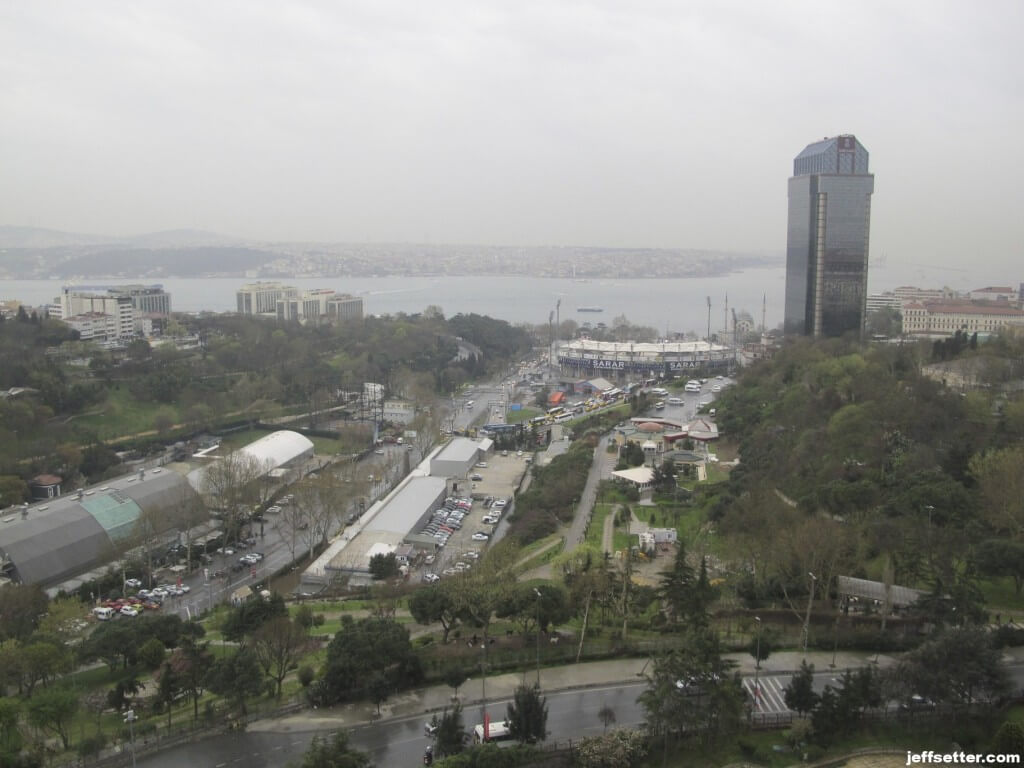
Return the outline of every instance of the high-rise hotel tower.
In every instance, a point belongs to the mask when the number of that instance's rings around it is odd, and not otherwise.
[[[863,331],[867,290],[871,196],[874,188],[874,176],[868,172],[869,153],[853,135],[841,135],[808,145],[794,160],[794,176],[788,180],[788,225],[784,329],[786,334],[834,337],[851,332],[861,335]]]

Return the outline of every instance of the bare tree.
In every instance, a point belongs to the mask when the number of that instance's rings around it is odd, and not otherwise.
[[[254,507],[260,500],[259,481],[272,469],[270,461],[262,461],[241,451],[236,451],[205,467],[202,474],[202,484],[200,490],[210,508],[220,510],[224,520],[225,540],[230,541],[238,536],[242,526],[250,518]]]
[[[257,660],[266,675],[276,683],[276,696],[280,699],[283,680],[290,670],[311,645],[305,629],[284,616],[280,616],[265,623],[253,633],[253,649]]]

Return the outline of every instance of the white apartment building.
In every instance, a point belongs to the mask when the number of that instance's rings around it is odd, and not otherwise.
[[[925,335],[948,336],[959,330],[969,333],[992,334],[1007,326],[1024,327],[1024,312],[1003,302],[961,301],[935,301],[908,303],[903,305],[903,333],[910,335]]]
[[[415,414],[415,408],[412,402],[401,400],[385,400],[383,404],[383,420],[394,423],[408,424],[413,421]]]
[[[328,316],[328,301],[336,295],[333,289],[322,288],[305,291],[295,296],[280,298],[276,303],[276,312],[279,320],[318,323],[321,317]]]
[[[126,295],[108,293],[104,294],[92,294],[67,285],[59,298],[61,319],[65,321],[75,316],[99,314],[108,315],[113,318],[114,330],[112,336],[108,334],[108,338],[124,338],[133,336],[135,332],[134,324],[135,310],[131,297]]]
[[[327,300],[327,314],[330,319],[342,321],[362,319],[363,314],[363,301],[362,297],[356,297],[346,294],[338,294]]]
[[[106,340],[118,337],[116,320],[113,316],[97,312],[89,312],[65,318],[61,321],[79,333],[81,341],[100,340]]]
[[[281,299],[296,297],[299,293],[298,289],[294,287],[272,282],[259,282],[251,284],[243,285],[236,293],[237,313],[249,315],[277,313],[277,302]]]
[[[1006,302],[1014,306],[1020,306],[1020,290],[1009,286],[990,286],[970,291],[969,298],[973,300],[999,301]]]

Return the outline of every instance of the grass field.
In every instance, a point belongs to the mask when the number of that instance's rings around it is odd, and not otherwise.
[[[506,423],[513,424],[523,422],[544,414],[541,410],[533,408],[524,407],[519,410],[506,412]]]

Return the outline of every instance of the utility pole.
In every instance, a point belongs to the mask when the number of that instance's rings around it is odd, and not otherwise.
[[[810,589],[803,630],[803,653],[806,658],[809,635],[809,623],[814,594],[817,578],[812,572],[807,572],[811,580],[810,585]]]
[[[623,620],[622,639],[624,643],[627,637],[628,625],[629,603],[629,596],[631,581],[631,552],[629,532],[631,519],[631,510],[626,506],[626,533],[627,545],[625,555],[625,562],[623,592]]]
[[[136,768],[136,754],[134,736],[134,730],[133,725],[136,719],[137,719],[134,710],[129,710],[125,713],[123,721],[129,723],[130,739],[132,762],[132,768]]]
[[[536,686],[540,690],[540,634],[541,630],[540,615],[540,611],[542,595],[538,588],[534,588],[534,593],[537,597],[536,606],[536,620],[537,624],[536,633]]]
[[[755,655],[755,705],[760,712],[760,694],[759,681],[760,657],[760,645],[762,625],[760,617],[754,616],[757,628],[757,637]]]

